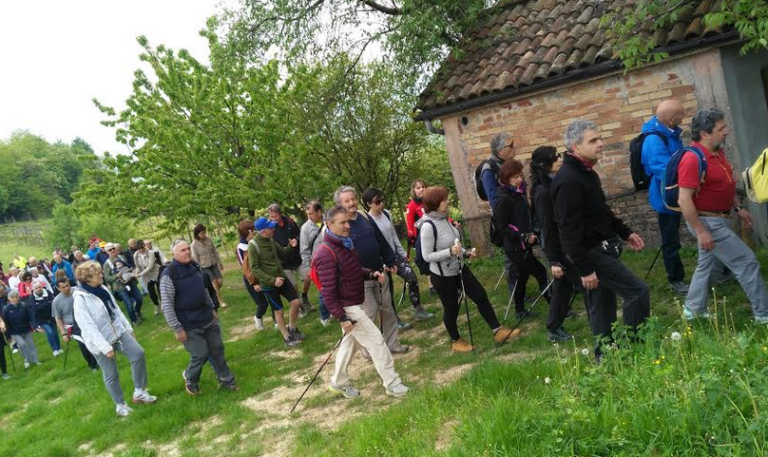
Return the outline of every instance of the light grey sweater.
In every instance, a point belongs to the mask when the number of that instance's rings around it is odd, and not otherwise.
[[[387,214],[379,214],[379,216],[375,216],[369,212],[368,214],[376,224],[382,233],[392,249],[398,257],[398,260],[405,259],[407,255],[398,237],[393,224],[391,221],[391,215],[388,211],[384,210]]]
[[[459,231],[447,220],[447,214],[435,212],[431,212],[422,217],[416,224],[419,232],[422,254],[424,260],[430,263],[430,270],[433,274],[448,277],[458,275],[460,270],[460,262],[458,257],[451,255],[450,250],[459,236]],[[431,225],[426,223],[427,220],[433,222],[437,231],[437,242],[435,245],[435,234]],[[466,253],[466,249],[462,249],[462,256]]]
[[[314,250],[323,240],[321,234],[321,230],[315,223],[308,219],[302,226],[300,230],[299,241],[300,239],[300,252],[302,263],[305,267],[309,268]]]

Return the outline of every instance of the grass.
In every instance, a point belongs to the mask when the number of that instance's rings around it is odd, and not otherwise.
[[[725,315],[721,304],[718,324],[694,324],[690,331],[681,323],[680,311],[667,284],[661,260],[650,276],[653,316],[644,344],[610,351],[605,363],[598,367],[579,351],[593,346],[580,298],[574,305],[580,316],[566,324],[577,340],[571,345],[556,347],[546,342],[544,332],[545,306],[539,305],[540,317],[523,325],[524,337],[496,353],[492,335],[475,309],[471,310],[476,352],[472,354],[451,354],[438,302],[423,289],[428,309],[438,314],[430,322],[413,322],[409,305],[399,307],[401,316],[415,324],[413,329],[401,332],[401,340],[414,348],[409,354],[396,356],[396,369],[412,390],[404,400],[386,398],[375,371],[356,357],[351,373],[363,397],[350,401],[332,395],[325,387],[332,368],[332,361],[292,416],[287,412],[339,336],[338,326],[321,327],[315,312],[300,322],[308,338],[299,348],[285,349],[277,332],[270,329],[258,333],[253,330],[254,305],[243,288],[238,270],[231,265],[225,272],[224,299],[230,304],[221,314],[229,363],[242,389],[237,393],[218,391],[210,366],[205,368],[201,382],[202,396],[191,398],[185,394],[180,374],[189,358],[159,317],[153,319],[149,299],[144,307],[148,320],[135,331],[146,352],[151,392],[160,398],[156,405],[138,406],[130,418],[119,419],[98,375],[91,374],[73,345],[66,372],[62,372],[63,356],[54,359],[43,335],[34,335],[43,366],[12,372],[12,380],[0,383],[0,455],[69,456],[81,455],[148,456],[344,455],[355,456],[653,455],[761,455],[766,450],[765,435],[768,388],[764,387],[768,346],[765,329],[750,324],[751,310],[738,283],[718,287],[718,297],[727,296]],[[507,295],[504,284],[491,293],[502,267],[500,259],[480,259],[471,267],[489,291],[498,314],[503,316]],[[655,252],[625,254],[624,261],[642,277]],[[132,393],[128,363],[119,355],[120,376],[127,396]],[[688,249],[682,253],[689,278],[695,263],[695,251]],[[679,343],[668,338],[674,330],[686,336]],[[466,319],[462,313],[459,329],[466,335]],[[529,282],[529,296],[536,293],[535,283]],[[396,279],[397,299],[403,283]]]

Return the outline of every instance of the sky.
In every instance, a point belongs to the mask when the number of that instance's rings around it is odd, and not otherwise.
[[[92,103],[93,98],[120,111],[132,90],[133,72],[140,67],[146,69],[138,59],[141,49],[135,38],[144,34],[152,45],[164,44],[174,49],[186,48],[197,60],[208,62],[207,42],[197,33],[205,26],[206,19],[220,10],[220,0],[68,0],[0,0],[0,139],[7,139],[14,130],[27,130],[52,142],[60,140],[68,143],[79,136],[89,143],[100,156],[105,150],[114,153],[127,153],[127,147],[114,141],[114,130],[99,123],[105,118]]]

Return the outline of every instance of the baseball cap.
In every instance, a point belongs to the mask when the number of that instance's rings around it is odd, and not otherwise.
[[[274,228],[277,226],[277,222],[269,220],[264,217],[259,217],[254,223],[254,229],[257,231],[261,231],[267,229]]]
[[[107,243],[104,241],[100,241],[99,243],[99,247],[102,248],[106,247]]]

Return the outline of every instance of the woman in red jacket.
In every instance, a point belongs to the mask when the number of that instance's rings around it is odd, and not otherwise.
[[[411,196],[412,198],[406,207],[406,220],[408,243],[408,253],[410,254],[411,247],[414,246],[416,238],[418,234],[418,230],[415,225],[416,223],[424,214],[422,198],[425,190],[427,186],[423,180],[414,180],[411,186]]]

